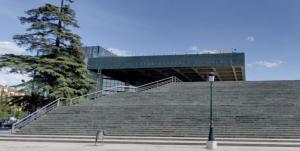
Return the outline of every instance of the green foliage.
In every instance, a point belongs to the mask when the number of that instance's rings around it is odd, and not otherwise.
[[[3,118],[9,116],[8,112],[4,111],[0,111],[0,118]]]
[[[9,110],[10,116],[15,117],[18,119],[20,119],[24,118],[27,114],[27,113],[19,109],[21,108],[14,106],[12,106],[12,108],[11,106]]]
[[[19,107],[13,106],[1,106],[0,109],[0,118],[4,118],[12,116],[18,118],[16,119],[21,119],[25,117],[27,114],[26,112],[22,111]]]
[[[7,105],[10,106],[14,106],[14,105],[22,107],[24,111],[32,112],[36,111],[38,108],[43,106],[49,103],[56,98],[48,98],[46,99],[42,96],[37,93],[34,93],[30,95],[19,96],[15,96],[11,97],[11,98]]]
[[[49,91],[50,100],[44,102],[48,102],[59,97],[72,97],[84,94],[90,91],[93,87],[94,81],[89,78],[89,74],[85,64],[82,59],[84,54],[80,51],[81,43],[79,36],[71,32],[70,28],[78,28],[77,20],[75,18],[75,11],[70,8],[70,4],[74,0],[67,0],[68,4],[64,4],[60,7],[50,4],[45,4],[45,5],[25,12],[26,16],[19,18],[21,23],[30,26],[26,29],[26,33],[15,35],[13,38],[19,46],[27,47],[26,51],[37,52],[37,56],[25,55],[19,55],[9,54],[3,55],[0,59],[0,68],[5,67],[9,67],[13,73],[22,73],[29,74],[33,79],[22,84],[23,91],[27,92],[25,96],[17,97],[12,99],[11,103],[20,105],[27,109],[31,109],[30,105],[32,104],[35,108],[44,105],[41,98],[37,98],[37,96],[42,96],[45,90]],[[32,89],[31,93],[27,93],[30,86]]]
[[[21,119],[25,117],[27,114],[27,113],[23,111],[19,111],[19,110],[15,112],[15,116],[17,119]]]
[[[19,106],[13,105],[11,104],[11,100],[15,97],[8,97],[7,100],[4,100],[0,101],[0,118],[4,118],[12,116],[17,118],[20,119],[26,116],[27,114],[28,113],[21,110],[23,108],[17,107]]]

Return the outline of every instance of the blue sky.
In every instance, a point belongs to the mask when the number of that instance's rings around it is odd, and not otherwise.
[[[300,79],[300,72],[298,69],[300,53],[300,0],[125,0],[76,0],[73,6],[77,13],[77,18],[81,28],[74,31],[82,37],[83,45],[99,45],[123,55],[136,55],[155,54],[208,52],[212,53],[222,51],[232,52],[235,49],[246,53],[246,76],[247,80],[279,80]],[[46,2],[59,4],[59,0],[0,0],[1,4],[0,9],[1,26],[0,33],[0,53],[11,52],[21,53],[22,50],[15,46],[12,40],[12,35],[25,32],[25,27],[19,23],[17,16],[22,16],[25,10],[42,5]],[[11,79],[16,76],[7,75],[3,70],[0,76],[0,84],[9,84],[20,81],[21,76],[13,80]]]

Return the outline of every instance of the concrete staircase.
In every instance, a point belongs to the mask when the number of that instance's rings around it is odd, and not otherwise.
[[[209,111],[209,84],[206,82],[183,82],[181,83],[174,83],[139,93],[121,93],[102,97],[98,99],[83,103],[77,106],[71,106],[59,107],[51,112],[26,126],[16,133],[20,134],[67,135],[95,135],[96,130],[103,129],[106,135],[129,136],[143,136],[184,137],[205,137],[208,135]],[[213,91],[214,115],[215,132],[217,137],[228,138],[300,138],[300,81],[242,81],[240,82],[215,82]]]

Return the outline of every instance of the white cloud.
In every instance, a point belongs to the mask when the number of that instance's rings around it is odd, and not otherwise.
[[[223,50],[213,49],[201,49],[197,46],[193,46],[188,49],[194,52],[192,53],[205,54],[214,54],[224,52]]]
[[[253,36],[249,36],[245,39],[250,42],[254,42],[255,41],[255,37]]]
[[[255,63],[247,64],[248,67],[261,66],[261,67],[270,68],[275,68],[281,66],[284,62],[280,60],[277,60],[273,61],[256,61]]]
[[[128,51],[116,48],[107,48],[107,50],[108,50],[115,54],[119,56],[130,56],[130,53],[129,55]]]
[[[26,81],[30,79],[27,75],[18,74],[14,73],[9,73],[8,71],[10,70],[7,68],[2,68],[0,71],[0,85],[5,85],[10,86],[18,84],[22,83],[21,82],[21,80],[25,80]],[[7,54],[21,54],[25,52],[26,51],[22,48],[18,46],[13,42],[7,41],[0,41],[0,55]]]
[[[0,54],[20,54],[25,52],[26,51],[22,48],[16,45],[16,43],[8,41],[0,41]]]
[[[7,68],[2,68],[4,69],[0,70],[0,85],[9,86],[17,85],[18,84],[22,83],[22,79],[23,80],[27,81],[31,79],[31,78],[26,75],[21,74],[11,73],[7,72],[10,70]]]
[[[193,46],[189,48],[189,50],[196,51],[200,50],[199,49],[198,46]]]
[[[222,50],[210,49],[205,49],[201,51],[200,52],[200,53],[207,54],[207,53],[210,54],[214,54],[222,52],[220,51]]]

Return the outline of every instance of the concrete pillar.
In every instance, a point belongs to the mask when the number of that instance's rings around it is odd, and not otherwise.
[[[98,68],[97,73],[97,90],[99,91],[103,89],[103,81],[102,70]]]

